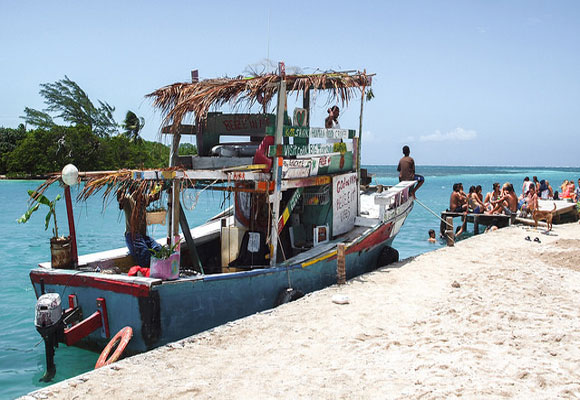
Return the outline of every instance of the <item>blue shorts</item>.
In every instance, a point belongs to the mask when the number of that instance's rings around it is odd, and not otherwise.
[[[133,235],[128,231],[125,235],[125,241],[130,253],[133,258],[136,265],[147,268],[150,266],[150,259],[152,255],[150,249],[159,250],[161,249],[161,245],[160,245],[153,239],[148,236],[142,236],[141,234],[137,234]]]
[[[414,180],[417,180],[419,182],[424,182],[425,179],[424,178],[422,175],[415,174],[414,176]]]

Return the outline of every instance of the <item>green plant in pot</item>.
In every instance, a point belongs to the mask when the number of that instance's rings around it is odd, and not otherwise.
[[[179,243],[177,242],[172,245],[167,244],[160,247],[161,248],[159,250],[151,249],[148,250],[152,253],[152,256],[159,260],[163,260],[168,259],[171,255],[175,253],[175,249],[176,249]]]
[[[29,190],[28,193],[33,202],[32,206],[16,221],[19,223],[25,223],[29,220],[33,213],[37,211],[42,204],[48,207],[48,212],[45,218],[45,230],[48,230],[51,218],[54,220],[53,236],[50,240],[51,254],[51,264],[53,268],[72,268],[72,257],[70,236],[65,237],[58,234],[58,227],[56,215],[56,203],[61,198],[60,194],[56,196],[54,200],[50,201],[47,197],[32,190]]]
[[[151,262],[150,277],[155,278],[159,278],[165,280],[171,280],[179,278],[179,264],[180,260],[178,250],[179,252],[179,242],[172,245],[169,244],[162,246],[159,250],[149,249],[153,255]]]

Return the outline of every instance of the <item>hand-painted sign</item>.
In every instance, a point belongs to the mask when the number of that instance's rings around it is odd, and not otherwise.
[[[310,175],[312,160],[308,159],[289,159],[283,160],[282,173],[282,179],[304,178]]]
[[[212,114],[208,115],[206,126],[205,130],[209,133],[214,134],[238,135],[251,134],[257,134],[261,132],[265,132],[267,126],[273,126],[273,120],[271,116],[263,114],[220,114]]]
[[[278,223],[278,234],[282,231],[298,201],[303,192],[303,188],[297,188],[290,199],[287,206],[279,218]]]
[[[307,127],[308,125],[308,110],[307,110],[303,108],[296,108],[294,111],[293,116],[293,120],[295,125],[302,127]]]
[[[354,138],[356,134],[356,130],[345,129],[323,128],[313,128],[298,126],[283,126],[283,136],[286,137],[309,138],[336,139],[350,139]],[[269,126],[265,132],[272,137],[275,133],[275,127]]]
[[[333,222],[332,235],[336,236],[346,232],[353,228],[357,212],[357,204],[358,200],[357,191],[357,173],[349,173],[333,177],[333,191],[332,195],[333,209]]]
[[[283,157],[309,155],[319,155],[342,152],[352,151],[352,143],[326,143],[324,144],[294,145],[295,144],[273,146],[269,146],[269,150],[268,157],[281,156]],[[281,154],[277,154],[277,149],[279,148]]]

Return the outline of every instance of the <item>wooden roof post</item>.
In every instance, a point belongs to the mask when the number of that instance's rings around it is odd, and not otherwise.
[[[174,179],[172,183],[170,199],[168,203],[169,220],[168,227],[168,235],[167,242],[169,245],[174,244],[174,238],[179,235],[179,212],[180,208],[179,199],[179,183]],[[170,157],[169,164],[171,168],[177,165],[179,144],[181,135],[178,128],[172,136],[172,143],[170,151]],[[174,126],[176,126],[174,122]]]
[[[361,160],[362,146],[362,138],[363,116],[363,111],[365,96],[365,92],[366,86],[363,86],[361,92],[361,101],[359,121],[359,131],[356,156],[357,156],[356,164],[357,174],[357,215],[360,216],[361,209],[360,198],[360,178],[361,180],[360,171],[361,166],[360,164]],[[366,77],[366,69],[364,72]]]
[[[282,157],[277,155],[274,159],[274,164],[272,170],[275,184],[274,191],[270,201],[273,203],[273,211],[270,239],[270,266],[273,267],[276,265],[278,242],[278,222],[280,209],[281,191]],[[283,62],[279,62],[279,71],[280,81],[278,93],[277,110],[275,141],[276,146],[281,145],[283,141],[282,137],[283,131],[284,115],[286,100],[285,66]]]

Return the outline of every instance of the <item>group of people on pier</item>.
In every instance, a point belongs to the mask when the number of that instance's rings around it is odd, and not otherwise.
[[[515,192],[513,185],[507,181],[501,188],[499,183],[493,183],[492,190],[483,197],[481,185],[471,186],[467,195],[464,191],[462,182],[453,184],[453,191],[450,197],[450,202],[449,211],[465,213],[500,214],[512,215],[516,213],[518,209],[518,197]]]
[[[524,214],[532,213],[538,206],[538,199],[569,199],[574,202],[580,201],[580,179],[578,179],[578,187],[576,187],[573,180],[565,180],[560,187],[561,191],[554,191],[547,180],[539,180],[535,175],[531,181],[528,176],[524,178],[521,195],[517,195],[512,184],[507,182],[500,187],[499,183],[493,183],[492,190],[483,197],[481,185],[471,186],[466,194],[461,183],[455,183],[450,198],[449,211],[465,213],[502,214],[510,215],[515,214],[520,210]]]

